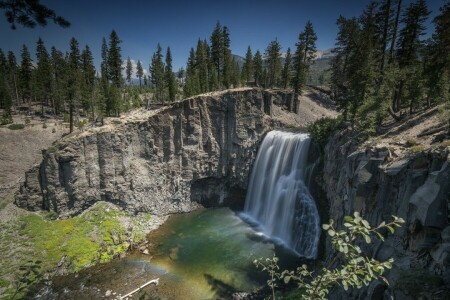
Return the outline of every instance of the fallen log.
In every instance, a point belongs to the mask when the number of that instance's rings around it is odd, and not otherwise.
[[[159,278],[151,280],[150,281],[142,285],[138,288],[127,294],[119,298],[121,299],[121,300],[129,297],[133,294],[139,291],[147,286],[151,284],[159,285]]]

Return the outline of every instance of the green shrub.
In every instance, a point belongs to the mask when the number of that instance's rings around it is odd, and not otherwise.
[[[70,115],[68,113],[64,113],[63,116],[63,121],[66,123],[70,121]]]
[[[31,119],[29,118],[25,118],[25,124],[27,125],[31,123]]]
[[[409,150],[409,152],[415,154],[415,153],[419,153],[424,151],[427,149],[422,145],[418,145],[411,147]]]
[[[418,143],[414,138],[408,137],[410,138],[407,138],[405,145],[407,147],[411,147],[417,145]]]
[[[333,220],[329,220],[329,224],[323,224],[322,228],[330,237],[332,246],[335,251],[327,264],[323,268],[316,271],[310,271],[305,264],[292,271],[287,269],[279,273],[278,258],[276,257],[263,259],[261,258],[254,261],[255,266],[260,268],[269,275],[268,285],[271,289],[273,299],[275,299],[275,290],[281,281],[287,284],[292,281],[297,284],[298,289],[302,291],[301,295],[301,299],[307,300],[318,299],[322,300],[327,299],[330,289],[337,285],[342,286],[346,291],[350,287],[359,288],[367,286],[374,280],[381,280],[388,284],[387,280],[383,275],[386,270],[392,268],[393,259],[391,258],[386,261],[382,262],[363,254],[362,249],[357,242],[364,242],[369,245],[372,241],[372,237],[376,237],[384,242],[384,238],[381,232],[385,230],[393,234],[396,227],[400,227],[404,223],[403,219],[393,216],[393,220],[389,223],[383,222],[377,226],[373,227],[356,212],[351,216],[344,217],[344,228],[339,230],[335,227]]]
[[[52,130],[52,133],[56,133],[56,129],[54,127]]]
[[[25,128],[25,124],[12,124],[8,126],[9,129],[14,130],[20,130]]]
[[[308,130],[313,141],[317,143],[323,148],[326,144],[330,136],[338,130],[342,128],[343,123],[342,118],[338,117],[339,118],[322,117],[324,118],[319,119],[309,126]]]
[[[44,121],[42,128],[45,129],[47,128],[47,125]]]
[[[4,114],[0,120],[0,125],[5,125],[13,123],[13,120],[11,115],[9,114]]]

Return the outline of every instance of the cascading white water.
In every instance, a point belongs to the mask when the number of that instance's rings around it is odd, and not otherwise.
[[[245,205],[244,214],[258,223],[265,234],[276,240],[280,241],[299,255],[308,258],[316,258],[320,232],[320,221],[315,202],[304,183],[305,172],[310,140],[308,134],[299,134],[277,131],[272,131],[267,134],[262,143],[252,170]]]

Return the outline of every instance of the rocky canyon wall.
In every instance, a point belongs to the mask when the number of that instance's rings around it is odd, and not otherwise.
[[[362,291],[355,291],[353,299],[390,299],[390,295],[397,299],[416,299],[421,295],[427,299],[441,299],[446,294],[445,285],[450,282],[450,237],[449,214],[450,192],[450,162],[449,147],[425,151],[418,153],[404,153],[397,156],[388,144],[381,144],[359,148],[349,139],[347,133],[343,132],[333,137],[325,149],[323,183],[328,199],[330,217],[342,225],[344,216],[357,211],[374,226],[385,220],[391,220],[391,214],[401,217],[407,222],[383,243],[376,241],[367,249],[370,255],[380,260],[395,259],[394,268],[389,272],[388,279],[391,284],[389,289],[380,282],[374,282],[369,288]]]
[[[195,97],[177,102],[152,113],[143,120],[124,120],[122,124],[95,128],[75,136],[65,138],[43,152],[42,163],[28,171],[15,202],[18,206],[32,210],[46,209],[56,211],[63,217],[78,214],[99,200],[113,202],[130,211],[145,211],[157,214],[164,214],[190,211],[200,206],[229,205],[244,198],[248,177],[260,140],[267,131],[284,126],[300,126],[304,122],[297,117],[298,104],[288,92],[271,92],[258,89],[241,89],[214,94]]]

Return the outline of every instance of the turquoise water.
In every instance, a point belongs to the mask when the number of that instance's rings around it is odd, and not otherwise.
[[[291,265],[295,262],[296,258],[264,237],[240,219],[236,213],[227,208],[201,210],[191,213],[172,216],[165,224],[148,236],[150,244],[150,256],[135,253],[125,258],[103,265],[87,269],[74,275],[60,277],[55,279],[48,297],[61,299],[100,298],[109,290],[114,293],[123,295],[152,279],[160,278],[160,285],[152,288],[154,293],[162,299],[215,299],[219,297],[228,298],[233,292],[242,291],[249,292],[265,284],[266,279],[263,273],[255,268],[253,262],[256,258],[271,257],[275,253],[282,258],[282,264]]]

